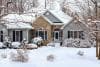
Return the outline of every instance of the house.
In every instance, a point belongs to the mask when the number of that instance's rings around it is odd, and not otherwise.
[[[6,36],[9,36],[12,42],[20,42],[24,39],[26,39],[29,43],[30,41],[30,36],[31,38],[30,34],[31,35],[30,33],[33,28],[31,24],[32,20],[33,22],[33,18],[34,17],[25,15],[13,14],[9,14],[5,16],[4,16],[1,21],[0,24],[1,22],[0,27],[0,41],[3,42],[4,41]]]
[[[54,42],[61,42],[62,38],[62,32],[60,28],[66,23],[70,22],[72,19],[72,18],[64,13],[60,10],[59,11],[50,9],[48,10],[42,15],[35,20],[37,21],[34,21],[32,25],[34,29],[33,31],[33,35],[32,35],[34,39],[34,37],[38,37],[38,36],[42,37],[43,41],[43,45],[47,45],[46,44],[53,41]]]
[[[62,37],[63,42],[63,46],[72,47],[88,47],[93,46],[93,42],[91,45],[90,40],[90,36],[89,32],[90,30],[84,23],[79,21],[74,20],[65,25],[61,28],[63,31],[63,39]]]

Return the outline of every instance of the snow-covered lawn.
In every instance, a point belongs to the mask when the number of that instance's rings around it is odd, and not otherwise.
[[[97,59],[95,55],[96,55],[95,52],[96,49],[94,48],[75,48],[59,47],[40,47],[40,48],[32,50],[29,50],[29,59],[30,57],[29,61],[24,63],[20,62],[13,62],[8,58],[10,58],[9,55],[12,51],[15,52],[15,50],[13,49],[1,49],[0,52],[0,66],[3,67],[100,67],[100,61],[98,60]],[[54,57],[54,61],[51,61],[53,62],[47,60],[47,56],[50,56],[48,55],[53,55]],[[7,52],[7,58],[5,59],[1,58],[1,54],[5,52],[6,54]],[[85,52],[84,53],[84,54],[85,55],[81,56],[77,54],[79,51]]]

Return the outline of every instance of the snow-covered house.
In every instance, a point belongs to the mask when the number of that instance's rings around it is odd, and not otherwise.
[[[63,45],[66,46],[67,46],[70,47],[68,46],[73,47],[87,47],[94,46],[93,42],[91,45],[90,40],[90,36],[89,32],[90,30],[84,23],[74,20],[66,24],[61,28],[63,31],[63,39],[62,37],[63,41]]]
[[[44,41],[44,45],[45,45],[50,42],[52,41],[55,42],[61,42],[62,38],[62,33],[60,29],[63,25],[71,21],[72,19],[72,18],[61,11],[59,10],[60,11],[50,9],[48,10],[44,13],[44,14],[37,18],[35,22],[33,22],[34,32],[33,33],[33,37],[37,37],[38,36],[42,37],[43,41]]]
[[[11,38],[11,41],[16,42],[20,42],[24,39],[26,39],[29,43],[30,40],[30,36],[31,38],[30,33],[30,32],[33,28],[31,24],[31,23],[33,20],[33,16],[26,15],[22,14],[24,15],[14,14],[9,14],[5,16],[4,16],[1,21],[0,28],[1,32],[0,33],[0,41],[6,40],[5,39],[5,37],[8,36]]]

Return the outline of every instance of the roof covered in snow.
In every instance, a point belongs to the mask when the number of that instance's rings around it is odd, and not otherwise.
[[[33,27],[32,28],[31,24],[34,19],[33,15],[30,15],[26,14],[28,15],[24,14],[20,14],[22,15],[16,14],[9,14],[5,16],[1,19],[4,20],[1,22],[5,24],[6,27],[7,25],[7,29],[32,29]]]
[[[26,14],[20,14],[22,15],[16,14],[9,14],[5,16],[1,19],[4,20],[5,20],[9,22],[20,22],[18,21],[23,22],[30,22],[30,23],[36,18],[34,17],[35,15],[30,14],[32,15]]]
[[[8,23],[4,25],[8,28],[6,29],[33,29],[33,28],[29,23],[17,22],[15,23]]]
[[[55,25],[58,24],[64,24],[69,23],[72,19],[73,18],[69,16],[63,12],[62,11],[59,3],[55,1],[54,2],[53,0],[52,5],[49,6],[49,10],[48,8],[47,10],[43,15],[44,18],[49,22],[51,22],[49,23],[54,25],[55,23]]]
[[[69,23],[72,19],[73,18],[64,13],[60,10],[59,11],[57,10],[46,10],[48,11],[44,13],[43,16],[49,23],[50,21],[50,24],[65,24]]]

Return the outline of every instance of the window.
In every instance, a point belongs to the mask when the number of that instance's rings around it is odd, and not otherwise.
[[[68,38],[77,38],[84,39],[84,32],[82,31],[68,31]]]
[[[3,31],[0,31],[0,42],[3,42]]]
[[[43,40],[47,40],[47,31],[45,30],[37,30],[36,33],[36,37],[40,37],[38,36],[42,37]]]
[[[19,30],[15,30],[17,31],[13,31],[13,41],[22,41],[23,39],[23,34],[22,36],[23,32]]]

